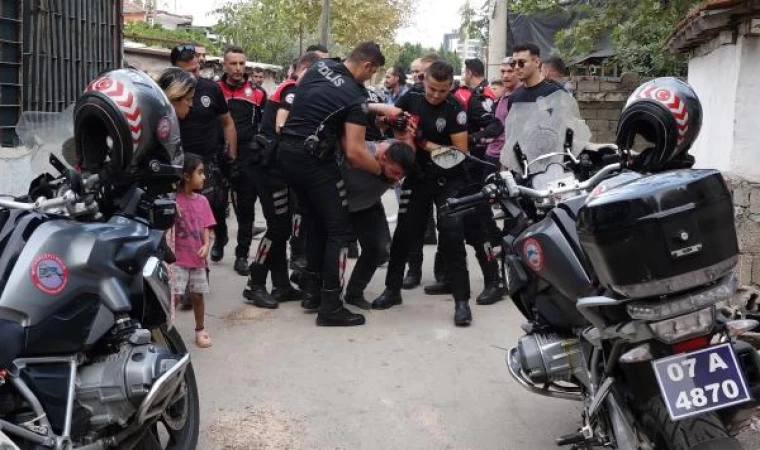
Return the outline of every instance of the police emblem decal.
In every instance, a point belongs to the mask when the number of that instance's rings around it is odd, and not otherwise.
[[[204,107],[208,108],[210,106],[211,102],[211,100],[209,96],[205,95],[201,97],[201,103],[202,103]]]
[[[446,126],[446,120],[443,118],[438,118],[436,121],[436,128],[439,133],[443,132]]]
[[[465,111],[461,111],[457,116],[457,123],[460,125],[466,125],[467,121],[467,114]]]

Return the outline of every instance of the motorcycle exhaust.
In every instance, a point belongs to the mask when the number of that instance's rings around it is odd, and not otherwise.
[[[531,392],[540,395],[555,398],[576,401],[583,401],[583,395],[579,392],[569,389],[565,389],[555,384],[551,384],[547,383],[542,386],[537,385],[523,375],[523,371],[518,358],[518,349],[515,347],[509,350],[506,357],[506,361],[509,373],[522,387]]]

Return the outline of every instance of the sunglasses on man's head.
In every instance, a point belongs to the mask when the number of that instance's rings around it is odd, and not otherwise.
[[[191,59],[196,56],[196,47],[193,45],[186,44],[184,45],[180,45],[175,48],[179,52],[178,60],[186,61]]]

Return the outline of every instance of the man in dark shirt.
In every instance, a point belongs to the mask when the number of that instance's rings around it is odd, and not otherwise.
[[[310,282],[301,284],[307,286],[304,307],[310,309],[318,305],[317,326],[343,326],[364,325],[364,316],[355,314],[344,308],[341,298],[348,243],[354,240],[345,188],[336,158],[339,143],[348,162],[354,167],[379,176],[383,173],[382,166],[367,150],[365,139],[367,120],[366,91],[363,86],[386,61],[378,45],[372,42],[363,42],[354,49],[344,63],[335,60],[320,59],[301,79],[290,114],[282,130],[277,156],[289,184],[312,217],[307,242],[307,270],[304,274]]]
[[[417,123],[415,142],[417,149],[417,162],[420,170],[405,178],[402,187],[398,225],[393,236],[386,280],[386,289],[373,303],[373,308],[386,309],[402,303],[401,291],[405,266],[413,243],[423,238],[430,208],[433,202],[440,208],[449,199],[458,196],[467,185],[467,175],[463,165],[447,170],[440,169],[432,163],[430,153],[444,146],[454,146],[466,152],[467,146],[467,113],[451,93],[453,82],[453,68],[447,63],[438,60],[429,67],[425,76],[425,93],[411,91],[400,99],[397,106],[410,115],[412,121]],[[470,289],[464,242],[464,232],[461,218],[438,217],[440,247],[447,264],[455,303],[454,323],[458,326],[465,326],[471,323],[472,318],[469,306]]]
[[[545,79],[541,72],[540,50],[534,43],[526,43],[515,46],[513,54],[513,59],[517,76],[523,84],[512,95],[509,100],[508,109],[510,110],[513,105],[517,103],[532,103],[541,98],[563,89],[563,88]]]
[[[480,159],[485,159],[486,139],[492,139],[502,134],[505,126],[496,119],[493,113],[495,96],[484,77],[485,66],[478,58],[465,60],[465,74],[463,78],[463,84],[454,91],[454,95],[468,113],[469,152]],[[484,289],[477,299],[477,304],[486,305],[495,303],[503,298],[498,261],[493,252],[493,243],[500,241],[500,231],[493,218],[490,206],[484,203],[476,207],[476,212],[464,217],[465,237],[467,244],[473,247],[483,275]],[[425,293],[431,295],[451,294],[451,274],[446,272],[446,267],[442,252],[437,251],[435,261],[435,273],[445,273],[444,277],[433,284],[425,287]],[[485,183],[486,172],[483,167],[474,165],[469,168],[469,174],[472,180],[462,195],[469,195],[481,191]]]
[[[274,159],[280,129],[285,122],[295,98],[297,82],[292,80],[286,80],[277,89],[265,105],[260,133],[255,139],[250,151],[255,152],[257,161],[251,165],[250,176],[246,176],[246,182],[252,185],[258,194],[267,223],[266,233],[260,241],[256,256],[249,269],[250,277],[243,294],[249,303],[265,308],[277,308],[280,302],[299,300],[303,299],[303,293],[293,288],[288,278],[286,244],[290,235],[291,211],[290,190],[285,180],[281,169]],[[308,53],[302,57],[297,65],[297,75],[302,76],[319,58],[315,53]],[[271,274],[273,288],[271,294],[266,289],[267,274]]]
[[[197,154],[203,158],[207,176],[207,184],[202,192],[208,197],[217,225],[214,231],[215,237],[210,254],[212,261],[219,262],[223,257],[224,247],[228,241],[228,232],[226,222],[228,199],[228,191],[219,166],[227,163],[226,158],[233,160],[237,157],[237,133],[225,97],[216,83],[198,76],[199,62],[194,44],[182,44],[173,49],[170,56],[171,63],[185,71],[194,74],[197,78],[197,84],[191,109],[188,115],[179,121],[182,145],[185,152]],[[224,145],[220,142],[226,142],[227,152],[226,156]],[[223,133],[224,141],[220,137],[219,132]]]
[[[267,95],[251,81],[245,71],[247,58],[243,49],[238,46],[230,46],[225,50],[223,62],[224,74],[218,84],[226,100],[236,128],[239,153],[236,168],[234,172],[236,179],[230,180],[235,191],[235,199],[238,231],[234,270],[242,276],[248,276],[248,256],[253,236],[253,231],[255,204],[258,195],[253,180],[256,175],[254,166],[258,163],[258,155],[252,145],[260,124],[260,119]]]

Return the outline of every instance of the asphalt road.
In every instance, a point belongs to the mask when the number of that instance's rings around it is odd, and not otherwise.
[[[192,313],[179,313],[178,326],[191,351],[201,396],[201,435],[198,450],[306,449],[368,449],[463,449],[537,450],[554,449],[556,437],[574,432],[580,420],[580,408],[572,402],[539,397],[524,390],[509,377],[504,360],[506,349],[521,337],[521,316],[508,299],[493,306],[473,306],[474,323],[467,329],[453,326],[453,302],[450,298],[426,296],[421,287],[404,293],[404,304],[391,310],[369,312],[366,326],[344,329],[316,328],[314,315],[303,312],[298,303],[287,303],[272,312],[243,304],[242,292],[246,279],[232,272],[232,242],[222,263],[212,264],[211,291],[207,301],[207,327],[213,339],[213,348],[204,350],[194,348]],[[380,268],[366,294],[370,300],[382,291],[385,269]],[[475,296],[482,288],[479,269],[472,253],[470,259],[472,289]],[[432,246],[426,248],[423,284],[432,280]],[[389,214],[395,210],[394,201],[388,201]],[[263,224],[260,212],[256,224]]]

